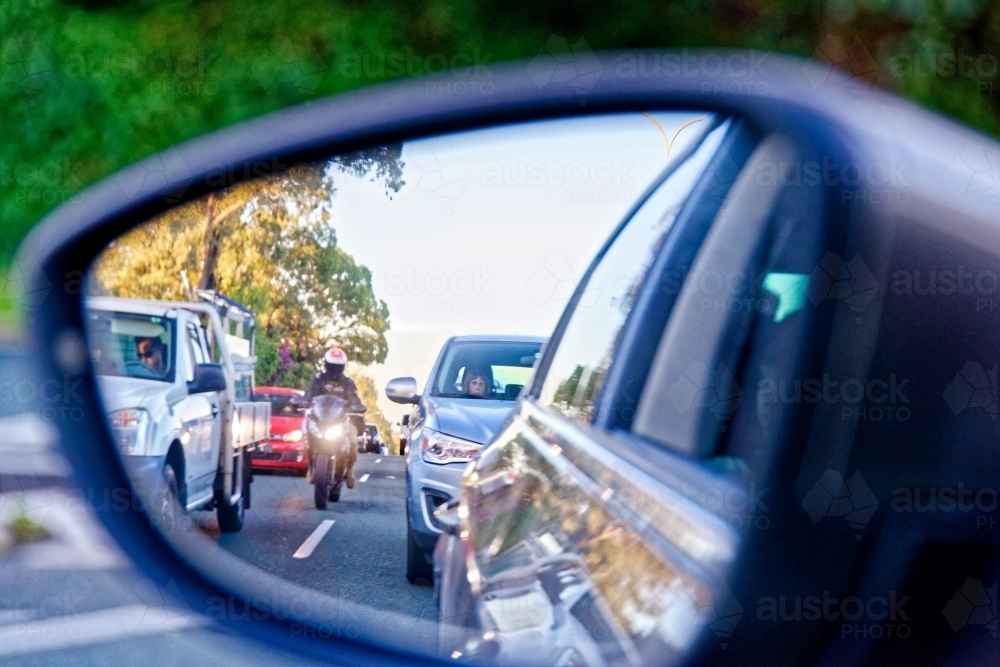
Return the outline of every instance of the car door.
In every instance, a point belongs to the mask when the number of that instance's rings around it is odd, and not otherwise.
[[[186,400],[185,415],[191,422],[190,439],[186,447],[187,462],[188,498],[193,499],[205,496],[211,492],[218,465],[219,412],[217,392],[190,394]],[[208,363],[209,358],[200,328],[194,320],[186,320],[183,329],[184,349],[193,364]]]
[[[822,244],[819,189],[801,188],[790,193],[778,180],[759,177],[770,167],[797,160],[789,144],[773,137],[760,141],[750,128],[728,120],[715,126],[636,208],[585,274],[541,361],[531,389],[508,424],[467,471],[459,514],[462,532],[440,553],[442,649],[488,655],[516,645],[527,654],[502,656],[509,660],[553,660],[562,664],[670,664],[694,650],[722,650],[746,611],[726,584],[748,527],[759,521],[764,504],[754,486],[754,466],[767,462],[728,451],[743,393],[736,380],[745,361],[747,340],[769,326],[779,327],[783,355],[770,370],[778,374],[801,357],[794,343],[814,314],[802,311],[804,280]],[[775,410],[760,441],[776,435],[786,417]]]

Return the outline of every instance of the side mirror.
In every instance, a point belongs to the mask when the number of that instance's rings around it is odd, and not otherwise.
[[[195,364],[193,380],[187,383],[188,391],[189,394],[197,394],[218,391],[224,391],[227,387],[227,380],[224,368],[222,364],[210,363]]]
[[[435,522],[445,533],[458,536],[460,529],[458,511],[460,502],[457,498],[452,500],[436,509],[434,513]]]
[[[387,397],[394,402],[402,404],[415,404],[419,402],[420,397],[418,393],[417,384],[416,380],[411,377],[401,377],[390,380],[386,386],[385,392]]]

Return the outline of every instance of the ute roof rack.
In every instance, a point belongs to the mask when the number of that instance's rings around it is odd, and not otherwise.
[[[251,327],[255,325],[255,314],[252,310],[229,297],[215,290],[196,289],[195,294],[199,299],[208,303],[215,305],[219,312],[220,317]]]

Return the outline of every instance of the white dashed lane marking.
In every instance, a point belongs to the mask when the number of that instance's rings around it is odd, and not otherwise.
[[[361,477],[359,481],[362,483],[366,482],[369,479],[370,475],[371,474],[366,473]]]
[[[300,559],[308,558],[313,552],[319,543],[335,522],[334,520],[324,520],[305,541],[293,555],[293,558]]]

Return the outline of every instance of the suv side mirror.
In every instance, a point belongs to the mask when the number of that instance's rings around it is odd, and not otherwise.
[[[418,393],[417,384],[416,380],[411,377],[400,377],[389,380],[385,390],[386,395],[391,401],[402,404],[415,404],[419,402],[420,397]]]
[[[226,390],[228,384],[223,365],[214,363],[203,363],[201,364],[196,364],[194,368],[193,380],[187,383],[188,394],[196,394]]]

